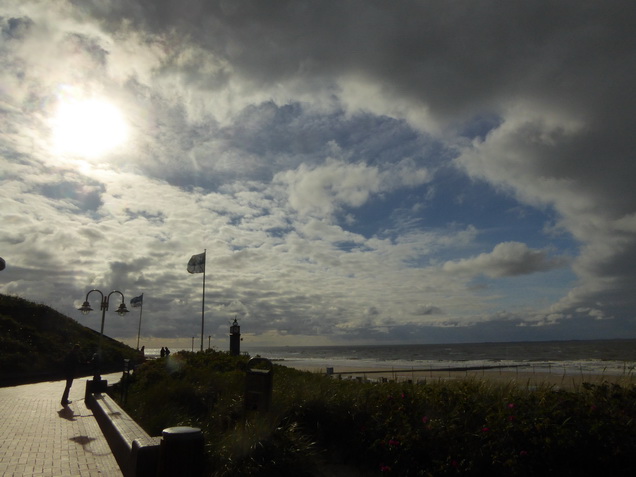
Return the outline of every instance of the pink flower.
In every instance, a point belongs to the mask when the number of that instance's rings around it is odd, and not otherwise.
[[[383,472],[391,472],[391,467],[383,464],[381,465],[380,466],[380,471]]]
[[[399,441],[394,439],[390,439],[388,443],[390,447],[391,446],[399,446],[400,444],[400,442]]]
[[[422,422],[423,424],[427,424],[429,422],[429,418],[427,416],[423,416],[422,418]]]
[[[521,450],[519,454],[521,457],[525,457],[528,456],[528,451],[523,450],[522,451]]]
[[[486,427],[484,427],[480,430],[485,433],[490,431],[490,428]]]
[[[511,414],[508,418],[508,419],[510,422],[514,422],[516,420],[516,416],[512,415]]]
[[[510,403],[506,406],[510,409],[511,409],[515,408],[515,404],[514,403]]]

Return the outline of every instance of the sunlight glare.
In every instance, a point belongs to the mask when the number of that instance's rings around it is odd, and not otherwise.
[[[98,157],[112,150],[126,141],[128,134],[128,128],[125,120],[119,109],[109,102],[98,99],[87,99],[85,100],[73,100],[61,102],[53,121],[53,139],[55,149],[58,153],[84,157]]]

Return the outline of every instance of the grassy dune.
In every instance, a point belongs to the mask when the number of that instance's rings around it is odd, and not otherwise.
[[[144,364],[137,372],[130,386],[125,407],[152,435],[159,435],[163,428],[179,425],[199,426],[205,434],[210,476],[363,476],[380,474],[404,476],[487,475],[492,476],[579,475],[636,475],[636,387],[630,384],[602,383],[583,383],[575,389],[562,389],[550,384],[528,387],[511,382],[503,383],[474,376],[461,379],[414,384],[406,382],[370,383],[337,379],[275,365],[272,406],[267,413],[247,412],[242,405],[247,357],[233,358],[224,353],[182,353]]]
[[[87,361],[96,350],[100,333],[81,325],[74,320],[45,305],[35,303],[19,297],[0,294],[0,385],[13,385],[62,378],[62,361],[74,343],[80,344],[83,356]],[[123,370],[123,358],[140,359],[137,351],[104,335],[103,345],[103,372]],[[91,372],[91,367],[87,365],[80,371],[88,376]]]

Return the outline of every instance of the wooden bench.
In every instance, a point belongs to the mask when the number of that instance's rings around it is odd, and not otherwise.
[[[153,477],[157,475],[160,452],[161,437],[151,437],[109,396],[104,393],[87,394],[86,401],[87,407],[92,410],[95,417],[110,446],[113,453],[125,477]]]

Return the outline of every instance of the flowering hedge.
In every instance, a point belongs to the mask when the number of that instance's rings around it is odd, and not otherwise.
[[[509,476],[560,475],[636,475],[636,460],[633,450],[636,443],[636,391],[613,385],[585,386],[576,392],[560,391],[548,387],[536,390],[525,390],[514,385],[503,386],[479,381],[461,381],[426,385],[384,385],[378,390],[368,386],[349,392],[360,393],[360,398],[350,419],[351,428],[355,433],[346,439],[359,441],[361,463],[374,461],[381,473],[404,476],[415,475],[495,475]]]
[[[493,476],[578,475],[636,475],[636,388],[613,385],[584,385],[573,392],[546,386],[530,389],[526,386],[513,384],[502,385],[476,379],[422,384],[400,383],[368,383],[344,381],[279,366],[275,367],[272,407],[267,413],[246,412],[243,407],[243,394],[245,358],[232,358],[223,353],[185,353],[170,359],[179,363],[177,367],[168,360],[158,360],[141,367],[129,392],[128,411],[153,434],[173,425],[194,425],[204,430],[210,465],[209,475],[217,476],[266,476],[390,475],[405,476],[485,475]]]

